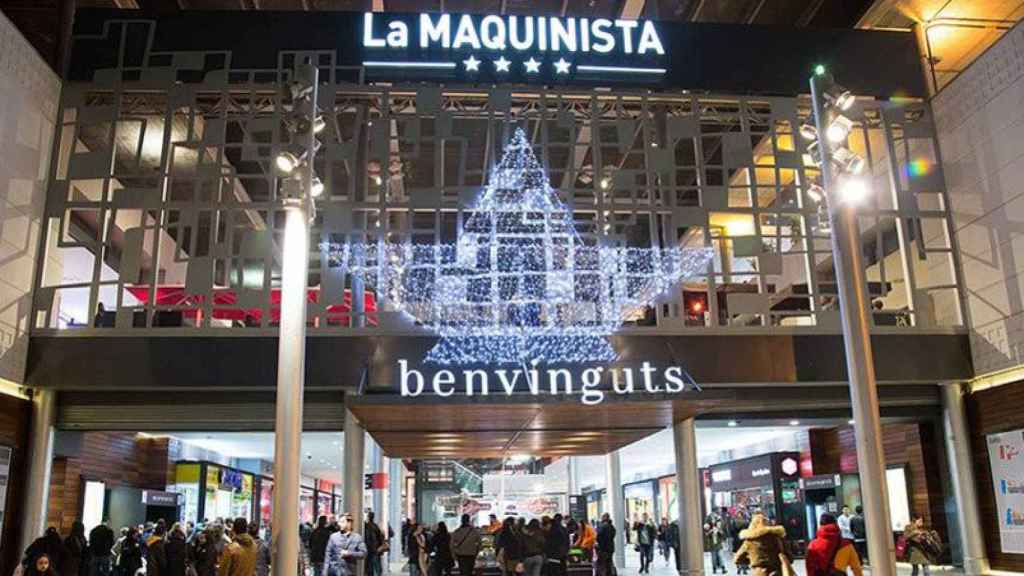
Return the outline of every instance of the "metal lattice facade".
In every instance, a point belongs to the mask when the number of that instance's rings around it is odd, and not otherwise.
[[[372,86],[359,83],[360,71],[335,67],[332,53],[315,54],[321,69],[320,106],[329,122],[314,166],[326,185],[312,230],[309,321],[313,331],[351,334],[420,332],[317,251],[320,242],[368,241],[382,236],[393,242],[454,243],[468,204],[477,194],[515,127],[524,127],[583,237],[621,247],[712,246],[716,255],[703,280],[683,284],[669,299],[633,319],[626,329],[653,332],[760,330],[797,327],[836,333],[839,327],[828,227],[818,202],[806,192],[812,172],[798,128],[809,112],[799,98],[717,96],[625,90],[570,90],[504,87]],[[45,260],[38,277],[34,315],[35,330],[81,328],[82,334],[104,329],[144,331],[235,329],[271,333],[276,322],[282,215],[272,157],[289,144],[278,93],[299,53],[281,53],[278,70],[210,70],[210,61],[230,59],[225,53],[126,53],[123,47],[119,66],[97,74],[92,82],[65,85],[46,209]],[[949,215],[930,113],[925,104],[861,101],[849,113],[858,123],[850,145],[867,159],[873,196],[861,210],[861,232],[876,326],[886,329],[959,328],[963,323],[956,257],[950,240]]]

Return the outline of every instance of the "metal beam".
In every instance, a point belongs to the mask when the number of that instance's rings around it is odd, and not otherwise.
[[[795,22],[796,26],[800,27],[804,27],[808,26],[817,14],[824,3],[824,0],[812,0],[811,2],[801,15]]]
[[[625,19],[638,19],[643,12],[645,6],[646,0],[624,0],[621,11],[620,18]]]
[[[757,0],[753,6],[748,12],[745,16],[743,21],[747,24],[753,24],[766,2],[766,0]]]

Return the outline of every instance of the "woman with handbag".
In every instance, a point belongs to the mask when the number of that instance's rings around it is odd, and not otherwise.
[[[941,551],[942,545],[937,533],[926,528],[923,518],[919,516],[915,516],[910,524],[906,526],[902,536],[905,540],[905,553],[906,559],[912,566],[912,576],[918,576],[920,570],[925,576],[929,576],[929,566],[935,563]]]

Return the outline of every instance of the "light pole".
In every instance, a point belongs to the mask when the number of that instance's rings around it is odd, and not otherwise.
[[[882,447],[879,407],[870,336],[869,304],[857,222],[857,204],[866,195],[866,187],[858,175],[864,168],[864,160],[846,147],[852,121],[842,114],[853,105],[853,96],[839,87],[821,66],[810,79],[815,130],[800,130],[806,138],[813,132],[818,148],[824,201],[830,209],[832,248],[841,315],[851,399],[867,543],[873,576],[895,576],[895,557],[893,548],[884,451]]]
[[[307,289],[309,258],[310,221],[314,215],[313,197],[321,194],[322,188],[314,173],[313,161],[317,148],[316,132],[323,124],[317,113],[317,70],[309,61],[296,66],[293,77],[282,93],[283,106],[288,112],[283,118],[286,131],[292,135],[288,149],[280,151],[274,160],[277,169],[282,175],[279,197],[285,217],[282,251],[280,317],[275,428],[274,481],[272,521],[272,568],[274,576],[294,576],[299,563],[300,548],[298,527],[300,488]]]

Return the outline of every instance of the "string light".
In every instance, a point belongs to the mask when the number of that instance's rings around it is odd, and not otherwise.
[[[516,130],[482,193],[471,207],[455,244],[412,245],[384,241],[346,244],[325,243],[320,246],[334,265],[343,267],[349,274],[360,277],[399,310],[408,314],[420,325],[443,337],[427,355],[427,361],[445,365],[476,363],[519,364],[536,361],[565,363],[610,362],[618,356],[605,338],[684,279],[704,275],[713,255],[710,248],[629,248],[602,246],[595,240],[585,240],[576,231],[571,210],[558,198],[522,129]]]

